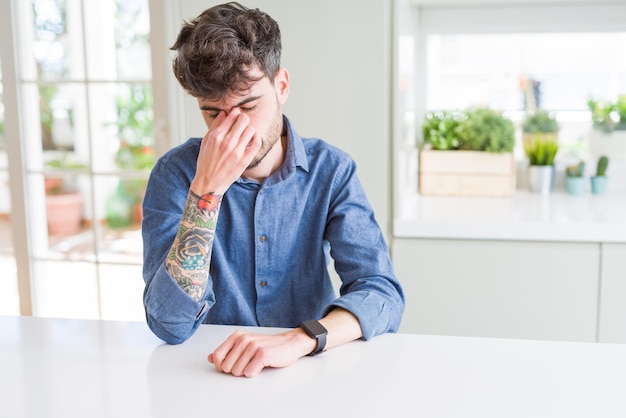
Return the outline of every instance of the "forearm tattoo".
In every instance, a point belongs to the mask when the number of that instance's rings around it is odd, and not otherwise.
[[[211,193],[199,196],[190,190],[186,202],[178,232],[165,263],[166,269],[182,289],[196,301],[202,300],[206,291],[214,236],[220,207],[222,200],[222,195]]]

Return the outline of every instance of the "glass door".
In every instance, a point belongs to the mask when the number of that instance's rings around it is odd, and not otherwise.
[[[143,282],[141,275],[142,247],[140,232],[142,199],[149,172],[154,162],[149,13],[147,0],[131,0],[104,2],[73,0],[35,0],[19,3],[19,79],[21,96],[26,157],[24,174],[27,186],[28,237],[33,251],[32,291],[34,296],[34,314],[40,316],[143,320],[142,296]]]

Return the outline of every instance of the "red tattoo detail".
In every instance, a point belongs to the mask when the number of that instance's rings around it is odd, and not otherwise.
[[[210,213],[214,212],[218,207],[221,200],[221,196],[209,193],[199,197],[197,204],[198,209],[202,211],[206,211]]]

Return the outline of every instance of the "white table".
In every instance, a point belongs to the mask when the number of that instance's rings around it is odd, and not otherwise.
[[[368,342],[356,341],[314,357],[305,357],[289,368],[265,370],[254,379],[239,378],[217,373],[205,356],[237,327],[203,325],[189,341],[177,346],[164,345],[141,323],[13,317],[0,317],[0,417],[211,417],[240,416],[265,417],[449,417],[512,418],[516,417],[589,418],[626,417],[626,345],[618,345],[393,334],[382,335]],[[273,333],[281,330],[266,328],[257,332]]]

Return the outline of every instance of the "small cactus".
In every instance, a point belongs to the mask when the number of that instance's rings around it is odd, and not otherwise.
[[[569,177],[583,177],[585,165],[586,164],[582,161],[577,164],[568,166],[566,168],[566,175]]]
[[[601,156],[598,160],[596,174],[596,176],[605,176],[608,165],[608,158],[605,156]]]

